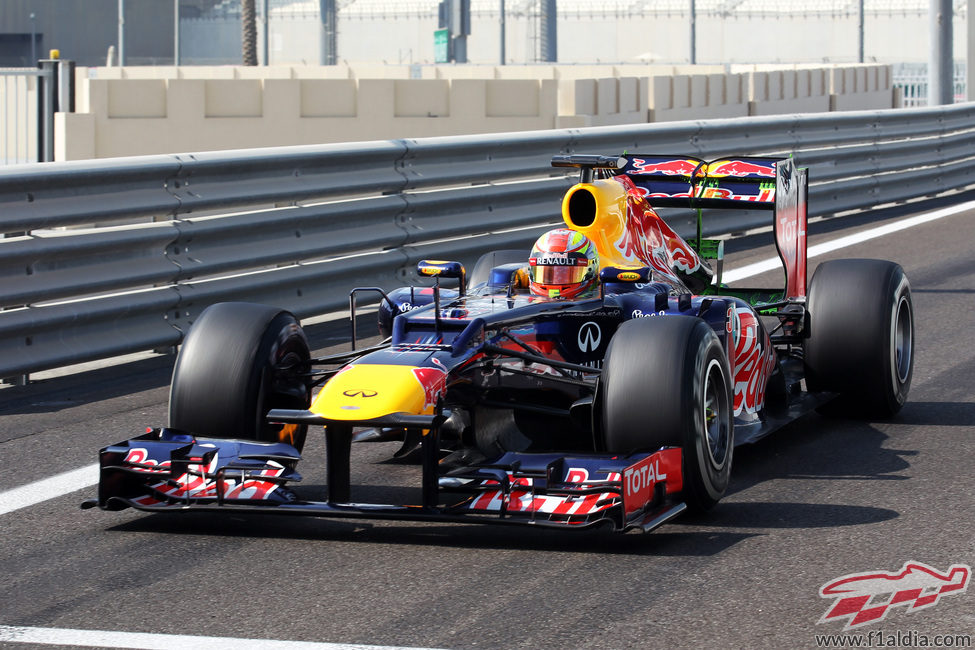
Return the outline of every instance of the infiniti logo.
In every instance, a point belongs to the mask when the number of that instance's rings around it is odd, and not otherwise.
[[[366,398],[375,397],[377,394],[377,392],[373,390],[359,389],[351,389],[343,392],[343,395],[350,397],[359,397]]]
[[[599,347],[601,340],[601,330],[599,326],[596,322],[589,321],[583,324],[580,329],[578,334],[577,341],[579,349],[585,353],[594,351]]]

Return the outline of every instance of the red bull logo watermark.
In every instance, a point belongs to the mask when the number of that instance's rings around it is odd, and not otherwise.
[[[945,596],[959,595],[966,592],[971,574],[971,567],[959,564],[953,565],[943,572],[922,563],[910,561],[904,564],[899,572],[872,571],[846,575],[831,581],[821,587],[819,593],[822,598],[834,599],[833,604],[821,618],[819,624],[837,621],[846,621],[845,630],[856,628],[883,620],[893,608],[904,607],[909,614],[934,606]]]

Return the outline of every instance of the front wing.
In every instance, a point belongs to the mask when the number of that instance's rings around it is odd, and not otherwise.
[[[629,456],[543,454],[510,452],[491,460],[442,473],[433,465],[424,463],[422,483],[424,488],[423,503],[395,505],[352,502],[347,491],[333,488],[331,476],[329,494],[323,501],[301,499],[289,485],[302,481],[295,467],[301,456],[292,445],[203,438],[164,428],[150,430],[144,435],[101,449],[98,499],[84,502],[83,507],[116,510],[132,507],[145,511],[183,511],[188,510],[252,512],[329,517],[514,524],[582,529],[607,524],[617,531],[650,530],[683,512],[681,449],[672,447]]]

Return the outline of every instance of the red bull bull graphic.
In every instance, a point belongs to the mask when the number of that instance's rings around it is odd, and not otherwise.
[[[728,207],[736,203],[755,203],[767,208],[774,204],[776,193],[777,161],[769,158],[730,158],[707,162],[699,159],[658,156],[632,157],[623,174],[638,187],[641,194],[654,206],[667,207]]]
[[[436,405],[437,400],[439,396],[445,389],[446,372],[440,368],[420,367],[411,369],[417,381],[424,390],[424,410]]]
[[[624,261],[651,267],[659,274],[668,277],[676,278],[675,270],[690,275],[702,268],[701,259],[656,213],[647,203],[640,198],[640,192],[628,178],[622,177],[620,181],[627,193],[627,209],[629,218],[621,237],[615,244]]]
[[[818,624],[836,621],[846,621],[845,630],[856,628],[883,620],[894,607],[904,607],[909,614],[938,604],[943,596],[959,595],[966,592],[971,574],[971,567],[960,564],[951,565],[945,573],[919,562],[906,562],[899,572],[872,571],[846,575],[831,581],[821,587],[819,593],[822,598],[836,599],[828,611],[819,619]]]
[[[775,179],[776,175],[776,162],[764,162],[759,163],[753,162],[747,159],[717,160],[706,165],[707,176],[713,178],[732,176],[738,178],[755,177]]]
[[[669,176],[689,176],[704,165],[701,160],[693,159],[661,159],[653,158],[649,159],[639,158],[632,158],[632,169],[627,173],[644,174],[663,174]]]

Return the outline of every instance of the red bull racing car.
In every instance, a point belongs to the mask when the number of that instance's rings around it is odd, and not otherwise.
[[[353,329],[351,351],[313,359],[299,321],[286,310],[246,303],[221,303],[204,310],[184,341],[174,369],[167,426],[101,450],[98,497],[84,505],[107,509],[244,511],[319,516],[527,524],[578,529],[604,524],[617,531],[650,530],[687,509],[702,511],[713,507],[727,490],[735,445],[754,441],[833,399],[872,417],[895,414],[907,397],[913,370],[913,321],[910,285],[902,269],[893,262],[860,259],[823,262],[806,282],[806,174],[789,159],[738,157],[708,162],[688,156],[636,155],[566,155],[554,157],[552,165],[579,168],[581,177],[561,201],[565,229],[542,237],[533,251],[496,251],[483,256],[470,273],[458,262],[424,260],[417,272],[434,280],[432,288],[354,289],[350,297]],[[786,276],[782,290],[727,287],[721,281],[722,242],[702,238],[701,209],[767,209]],[[398,504],[361,503],[353,499],[351,449],[353,441],[401,441],[400,453],[418,456],[416,500]],[[317,500],[302,499],[297,468],[308,429],[325,430],[327,491]],[[382,343],[356,350],[355,297],[366,291],[378,296]],[[684,241],[654,208],[698,208],[698,237]]]

